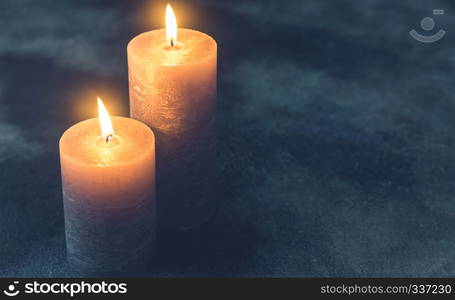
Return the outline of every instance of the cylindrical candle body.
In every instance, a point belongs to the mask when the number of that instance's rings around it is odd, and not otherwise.
[[[147,126],[136,120],[113,116],[112,121],[115,132],[114,138],[107,143],[105,139],[101,137],[98,119],[92,119],[81,122],[68,129],[63,135],[60,141],[60,150],[67,250],[67,256],[71,265],[83,273],[108,274],[135,270],[146,264],[153,253],[155,241],[156,216],[155,185],[155,143],[153,133]]]
[[[163,227],[175,229],[187,229],[203,223],[212,215],[216,207],[215,196],[216,174],[216,90],[217,44],[210,36],[197,31],[186,29],[178,29],[178,41],[174,47],[169,46],[164,30],[155,30],[138,35],[128,44],[128,59],[130,102],[131,117],[140,120],[152,128],[156,136],[158,212],[160,222]]]

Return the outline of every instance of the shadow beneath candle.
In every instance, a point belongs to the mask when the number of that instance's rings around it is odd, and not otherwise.
[[[153,276],[175,276],[179,277],[196,276],[224,277],[237,276],[256,276],[261,266],[257,253],[269,241],[269,233],[263,231],[259,223],[268,209],[260,206],[257,196],[251,192],[253,186],[262,184],[263,174],[257,171],[265,165],[263,159],[269,154],[262,141],[256,138],[246,137],[249,133],[230,135],[223,126],[218,145],[219,150],[218,159],[218,186],[217,197],[218,210],[208,222],[197,228],[185,231],[167,231],[159,232],[158,239],[158,252],[154,264],[151,268]]]
[[[254,257],[257,247],[261,244],[263,237],[256,229],[253,221],[245,219],[240,221],[234,217],[230,217],[222,213],[217,213],[209,222],[197,228],[181,232],[168,231],[160,232],[159,237],[158,252],[152,269],[155,275],[164,276],[189,277],[193,276],[202,277],[208,276],[213,277],[229,277],[238,274],[244,275],[250,273],[254,273]]]

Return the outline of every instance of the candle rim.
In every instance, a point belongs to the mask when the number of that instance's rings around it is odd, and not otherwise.
[[[121,161],[117,162],[113,165],[105,165],[93,163],[87,163],[89,162],[79,160],[70,155],[66,152],[62,151],[62,142],[67,133],[72,129],[82,123],[89,122],[98,122],[98,118],[95,117],[83,120],[74,124],[65,130],[60,138],[59,143],[59,151],[61,156],[65,155],[65,159],[69,160],[78,164],[90,167],[99,167],[103,168],[114,167],[125,165],[137,162],[143,157],[147,155],[151,151],[157,151],[151,149],[156,149],[156,140],[155,135],[152,129],[142,122],[138,120],[131,118],[120,116],[111,116],[112,120],[117,119],[123,119],[134,122],[141,125],[141,127],[145,128],[147,132],[151,133],[151,144],[147,151],[143,151],[141,154],[137,155],[133,158],[126,161]],[[156,155],[156,153],[153,154]]]
[[[191,31],[199,33],[203,35],[213,42],[214,48],[214,54],[205,56],[198,60],[193,62],[184,63],[180,63],[172,65],[168,65],[156,63],[147,62],[148,64],[153,66],[168,67],[184,66],[193,65],[199,64],[206,61],[210,59],[214,56],[217,57],[218,46],[216,40],[210,35],[200,31],[194,29],[179,27],[177,31]],[[164,31],[165,33],[165,28],[157,28],[159,29],[150,30],[139,34],[134,37],[128,42],[127,49],[127,54],[132,56],[142,61],[148,60],[144,58],[140,55],[134,55],[132,51],[130,50],[132,46],[131,45],[141,37],[156,31]],[[184,45],[184,43],[180,40],[179,42]]]

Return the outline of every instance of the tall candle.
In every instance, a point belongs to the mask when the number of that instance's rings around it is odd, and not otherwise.
[[[166,30],[162,29],[143,33],[132,39],[128,45],[128,59],[130,102],[131,117],[143,122],[152,128],[156,136],[157,154],[157,175],[158,211],[160,223],[165,227],[176,229],[186,229],[200,224],[208,219],[213,213],[215,209],[216,147],[216,91],[217,45],[214,39],[207,35],[198,31],[180,28],[178,30],[172,10],[168,4],[166,16]]]
[[[60,142],[60,154],[62,178],[67,250],[67,256],[71,265],[83,273],[109,273],[133,270],[145,264],[153,252],[155,236],[155,144],[153,132],[144,124],[136,120],[120,117],[113,117],[111,121],[99,99],[100,117],[83,121],[69,128],[62,136]]]

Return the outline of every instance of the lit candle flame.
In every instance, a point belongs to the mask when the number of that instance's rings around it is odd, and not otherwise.
[[[167,3],[166,12],[166,36],[170,46],[173,47],[174,45],[177,41],[177,23],[175,15],[172,8],[169,3],[168,5]]]
[[[111,119],[102,101],[99,97],[97,97],[98,105],[98,113],[100,126],[103,139],[105,139],[105,140],[107,144],[114,135],[114,131],[112,125]]]

